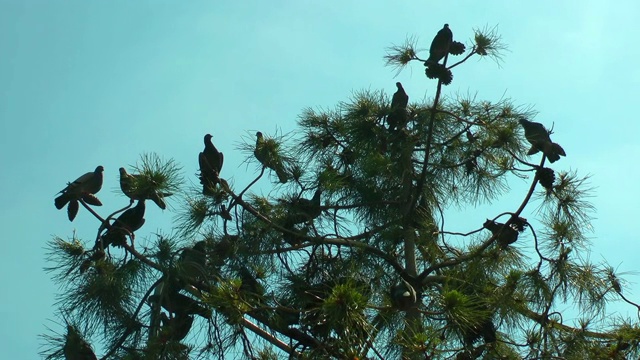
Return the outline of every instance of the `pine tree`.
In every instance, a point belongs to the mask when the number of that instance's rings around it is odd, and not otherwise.
[[[59,314],[88,349],[103,349],[100,359],[220,359],[234,355],[249,359],[303,358],[308,359],[622,359],[640,354],[638,321],[606,318],[606,304],[619,299],[640,310],[624,293],[624,282],[609,265],[585,261],[590,214],[588,177],[549,168],[544,151],[528,158],[529,144],[521,126],[521,119],[533,120],[533,113],[507,100],[496,102],[446,96],[444,87],[453,80],[453,70],[474,56],[498,58],[503,47],[494,31],[477,30],[469,51],[453,38],[441,63],[427,63],[425,84],[435,87],[435,96],[426,103],[392,101],[391,91],[361,91],[331,111],[305,109],[299,117],[299,135],[285,138],[262,133],[245,141],[241,149],[260,171],[246,186],[231,186],[221,165],[205,189],[184,189],[177,164],[146,154],[127,186],[168,197],[183,190],[186,205],[173,236],[158,235],[152,246],[135,247],[135,235],[146,230],[137,217],[134,226],[118,226],[117,217],[132,208],[133,201],[119,211],[103,218],[80,196],[77,201],[97,218],[97,239],[66,241],[57,237],[50,242],[51,270],[62,289],[57,305]],[[512,208],[491,210],[485,222],[450,225],[446,220],[449,208],[472,209],[478,204],[489,204],[508,193],[508,181],[514,177],[530,181],[529,189]],[[418,57],[415,42],[390,47],[386,64],[401,68],[426,59]],[[42,353],[48,359],[69,358],[64,349],[67,335],[46,336],[51,346]],[[276,190],[268,198],[252,192],[253,185],[268,178]],[[582,318],[577,324],[566,320],[561,312],[570,303]],[[105,235],[118,233],[119,241],[105,241]],[[537,208],[536,219],[522,217]],[[570,148],[559,164],[570,162]],[[460,60],[451,65],[446,64],[460,54]],[[562,142],[560,132],[553,139]]]

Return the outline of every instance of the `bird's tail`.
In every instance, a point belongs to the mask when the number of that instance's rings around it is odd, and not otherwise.
[[[278,168],[275,169],[276,174],[279,179],[279,180],[281,183],[285,183],[288,181],[288,177],[286,173],[283,169],[278,167]]]
[[[69,205],[67,209],[68,215],[69,220],[72,221],[74,220],[78,212],[79,208],[79,204],[78,200],[72,199],[69,203]]]
[[[553,143],[548,143],[548,144],[549,145],[545,146],[545,149],[544,153],[551,163],[553,163],[559,160],[561,155],[562,156],[566,156],[566,154],[564,150],[559,144]]]
[[[67,193],[63,193],[63,194],[57,197],[54,201],[55,207],[59,210],[63,208],[71,199],[71,198]]]
[[[155,191],[149,195],[149,199],[153,201],[157,206],[163,210],[166,209],[166,204],[162,197],[156,192]]]
[[[566,156],[566,154],[564,150],[560,145],[556,143],[552,143],[552,147],[555,152],[561,156]]]

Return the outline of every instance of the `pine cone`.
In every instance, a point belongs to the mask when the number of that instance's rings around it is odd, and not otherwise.
[[[548,190],[552,190],[553,186],[553,184],[555,181],[555,174],[553,170],[549,168],[539,168],[536,172],[536,176],[537,176],[541,185]]]
[[[437,65],[433,65],[431,66],[427,66],[426,71],[425,69],[426,76],[430,79],[434,79],[438,78],[438,76]]]
[[[442,81],[443,85],[448,85],[452,82],[453,76],[451,70],[444,68],[444,72],[441,74],[440,75],[439,79]]]
[[[454,41],[450,44],[449,49],[449,53],[453,55],[459,55],[463,54],[466,48],[464,44],[460,42],[456,41]]]
[[[513,220],[511,226],[516,230],[519,232],[523,232],[525,228],[528,224],[527,219],[521,217],[517,217],[519,218]]]
[[[453,78],[452,72],[443,65],[435,63],[437,64],[429,64],[426,69],[425,73],[429,79],[439,79],[445,85],[449,85]]]

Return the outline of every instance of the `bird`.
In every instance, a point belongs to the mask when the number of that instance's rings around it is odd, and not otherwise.
[[[294,200],[289,204],[290,210],[287,219],[287,223],[289,226],[305,222],[316,218],[321,215],[322,211],[320,198],[322,191],[319,187],[315,192],[312,199],[300,198]]]
[[[513,243],[517,241],[518,237],[518,231],[512,227],[495,221],[487,219],[483,225],[483,227],[489,230],[492,234],[496,238],[499,245],[504,248]]]
[[[551,141],[548,130],[540,123],[532,122],[520,117],[519,122],[524,129],[525,137],[532,146],[526,155],[533,155],[541,150],[551,163],[559,160],[561,156],[566,156],[564,149],[558,144]]]
[[[160,209],[166,209],[166,204],[163,197],[173,195],[170,193],[162,193],[148,186],[144,186],[143,175],[139,174],[129,174],[124,167],[120,167],[119,170],[120,177],[119,181],[121,190],[126,196],[130,198],[132,203],[134,200],[147,199],[152,200]]]
[[[63,349],[64,356],[66,360],[98,360],[90,345],[87,341],[83,339],[79,332],[77,331],[75,327],[71,325],[67,325],[67,333],[65,337],[65,343]]]
[[[402,282],[392,286],[390,293],[393,305],[402,310],[405,310],[409,308],[417,302],[417,295],[416,291],[408,282],[401,278]]]
[[[200,181],[203,186],[203,193],[207,193],[207,187],[216,185],[219,181],[219,175],[223,166],[224,158],[223,153],[219,152],[212,142],[212,135],[206,134],[204,137],[204,141],[205,147],[203,151],[199,153]]]
[[[269,150],[266,146],[263,134],[261,132],[257,132],[256,135],[256,147],[255,145],[254,155],[256,158],[263,166],[275,171],[278,178],[281,183],[285,183],[288,181],[288,177],[281,162],[282,161],[277,161],[269,154]]]
[[[438,31],[431,44],[430,51],[430,57],[426,60],[426,64],[436,64],[447,55],[451,43],[453,39],[452,31],[450,29],[448,24],[444,24],[444,27]]]
[[[165,339],[178,342],[184,339],[189,332],[192,326],[194,318],[193,316],[185,313],[177,313],[174,317],[170,318],[166,316],[164,312],[161,313],[162,328],[162,332],[160,337]]]
[[[401,83],[396,82],[397,90],[392,97],[390,114],[388,115],[387,120],[390,129],[401,128],[405,125],[407,117],[407,108],[409,97],[406,93]]]
[[[196,314],[206,319],[210,318],[212,314],[211,310],[205,307],[199,302],[190,297],[180,293],[180,289],[170,286],[166,286],[166,290],[163,289],[162,294],[149,296],[149,300],[153,302],[159,301],[161,306],[166,310],[171,313],[185,315],[194,315]]]
[[[100,191],[103,181],[103,166],[97,166],[94,172],[89,172],[81,176],[74,181],[68,184],[64,189],[58,193],[62,194],[54,199],[54,205],[59,210],[69,203],[71,203],[68,212],[70,221],[73,221],[77,212],[78,206],[77,202],[81,199],[84,200],[88,199],[87,203],[94,205],[100,206],[101,202],[94,196],[89,196],[85,194],[94,195]]]
[[[207,272],[206,267],[206,260],[207,252],[206,254],[207,241],[199,241],[191,247],[184,248],[180,257],[178,264],[178,269],[183,276],[191,280],[200,280],[206,277]]]
[[[94,249],[100,249],[102,243],[102,248],[106,248],[110,245],[121,246],[126,242],[126,236],[129,235],[133,237],[134,232],[141,228],[145,222],[144,215],[146,207],[144,199],[140,199],[135,207],[130,208],[123,212],[113,223],[104,235],[96,241]]]

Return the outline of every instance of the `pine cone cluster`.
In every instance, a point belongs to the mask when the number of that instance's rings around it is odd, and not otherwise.
[[[541,185],[548,190],[552,190],[553,188],[553,184],[555,181],[555,175],[554,171],[550,168],[541,168],[537,169],[536,174]]]
[[[523,232],[528,223],[526,218],[519,217],[513,220],[512,221],[511,226],[516,230],[519,232]]]
[[[465,45],[463,43],[456,41],[454,41],[450,44],[449,49],[449,53],[452,55],[459,55],[463,54],[466,49]]]
[[[444,65],[438,64],[429,64],[425,63],[426,68],[425,73],[429,79],[437,79],[441,80],[444,85],[448,85],[452,82],[453,76],[451,70],[447,69]]]

